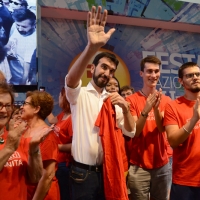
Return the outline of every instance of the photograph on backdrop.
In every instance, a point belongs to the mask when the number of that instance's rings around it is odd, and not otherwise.
[[[37,72],[36,49],[37,45],[36,34],[36,0],[0,0],[0,50],[1,54],[0,59],[0,69],[6,78],[7,82],[12,85],[37,85]]]

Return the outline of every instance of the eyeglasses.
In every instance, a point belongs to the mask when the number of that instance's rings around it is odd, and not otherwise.
[[[11,0],[8,2],[13,3],[16,5],[22,5],[19,3]]]
[[[183,75],[184,76],[188,79],[194,78],[194,74],[196,77],[200,77],[200,72],[194,72],[196,73],[191,73]]]
[[[11,110],[12,109],[12,105],[11,104],[7,104],[5,105],[1,103],[0,104],[0,110],[4,109],[3,108],[4,106],[6,110]]]
[[[27,105],[33,105],[29,102],[25,101],[22,103],[22,106]]]

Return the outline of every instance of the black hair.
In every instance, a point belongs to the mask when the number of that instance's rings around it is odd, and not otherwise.
[[[17,9],[13,12],[12,16],[15,21],[19,22],[29,19],[31,21],[32,25],[34,25],[36,21],[36,15],[28,9]]]
[[[116,66],[117,69],[117,65],[118,67],[119,62],[115,55],[107,52],[103,52],[98,54],[97,54],[94,59],[92,63],[93,64],[96,66],[98,65],[100,59],[104,57],[105,57],[111,60]]]
[[[194,67],[199,67],[200,68],[197,64],[198,63],[192,62],[186,62],[188,63],[184,63],[179,69],[178,72],[178,76],[179,78],[183,78],[183,70],[187,68]]]

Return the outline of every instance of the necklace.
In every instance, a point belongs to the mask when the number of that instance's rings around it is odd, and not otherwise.
[[[140,91],[143,95],[143,96],[147,97],[145,93],[141,90]]]

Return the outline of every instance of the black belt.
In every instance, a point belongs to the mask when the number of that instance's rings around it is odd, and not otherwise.
[[[103,166],[101,165],[98,166],[88,165],[74,161],[73,160],[73,165],[76,167],[78,167],[86,170],[98,172],[102,172],[103,168]]]

